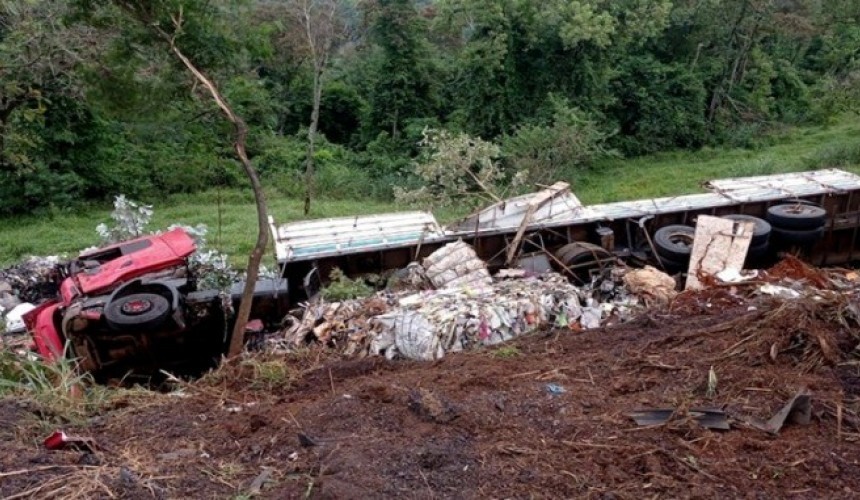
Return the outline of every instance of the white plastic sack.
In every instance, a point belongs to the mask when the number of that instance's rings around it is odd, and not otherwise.
[[[397,313],[379,316],[374,319],[381,327],[381,333],[374,339],[371,349],[378,353],[380,348],[386,343],[386,357],[392,357],[398,353],[409,359],[429,361],[439,359],[444,356],[444,350],[441,345],[440,339],[435,327],[425,316],[415,311],[401,311]],[[393,338],[393,346],[389,345]],[[396,352],[392,351],[391,347],[395,348]]]
[[[21,303],[8,312],[5,317],[6,325],[6,331],[10,333],[17,333],[24,332],[26,329],[22,316],[27,313],[33,310],[36,306],[30,303]]]
[[[488,286],[493,282],[485,263],[477,255],[471,246],[461,240],[444,246],[423,260],[423,265],[426,275],[436,289],[452,286]]]

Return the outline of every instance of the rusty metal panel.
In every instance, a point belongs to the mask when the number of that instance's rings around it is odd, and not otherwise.
[[[295,222],[276,226],[270,217],[270,227],[275,240],[276,256],[279,262],[290,262],[393,248],[432,242],[445,239],[445,234],[433,215],[428,212],[405,212],[386,214],[323,219]]]

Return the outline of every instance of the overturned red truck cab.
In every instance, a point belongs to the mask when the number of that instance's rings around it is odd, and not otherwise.
[[[244,283],[237,283],[226,293],[198,288],[198,280],[189,264],[189,258],[196,250],[195,242],[183,229],[178,228],[165,233],[147,236],[86,252],[61,268],[57,297],[43,303],[24,317],[38,353],[48,362],[67,355],[78,360],[82,369],[90,373],[99,381],[160,377],[162,371],[177,375],[195,376],[215,366],[229,344],[233,323],[233,310],[237,309]],[[278,322],[286,312],[287,289],[285,280],[260,280],[255,290],[252,317],[270,323]]]

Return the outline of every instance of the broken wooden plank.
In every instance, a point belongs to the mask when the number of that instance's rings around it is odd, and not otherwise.
[[[512,242],[508,248],[506,263],[509,265],[513,263],[515,257],[526,229],[530,223],[533,215],[539,208],[556,197],[563,193],[568,192],[569,188],[569,184],[560,180],[551,186],[535,194],[533,198],[529,202],[527,210],[523,218]]]
[[[685,289],[690,290],[701,290],[705,287],[701,279],[706,276],[714,276],[718,273],[727,270],[735,270],[739,272],[743,267],[753,234],[754,226],[753,222],[733,220],[705,215],[700,215],[697,220],[696,229]]]

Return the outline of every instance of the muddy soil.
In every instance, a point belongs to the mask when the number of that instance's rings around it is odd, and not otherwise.
[[[112,410],[81,424],[68,423],[65,431],[94,438],[98,452],[46,451],[39,442],[53,429],[29,405],[7,400],[0,405],[0,495],[73,497],[86,491],[88,496],[139,498],[367,498],[380,497],[641,498],[646,497],[701,498],[848,497],[860,494],[860,450],[855,412],[860,376],[857,366],[814,353],[808,339],[825,339],[846,352],[852,349],[844,327],[779,311],[779,305],[753,304],[714,292],[710,297],[681,298],[671,309],[652,313],[626,325],[580,333],[563,330],[543,332],[495,348],[447,356],[438,362],[424,363],[378,359],[313,361],[308,353],[286,381],[267,362],[239,363],[177,392],[114,405]],[[812,422],[808,425],[788,424],[775,436],[752,427],[752,419],[767,419],[803,387],[812,393]],[[731,430],[707,430],[688,417],[689,408],[720,408],[730,416]],[[677,410],[666,424],[639,428],[628,413],[647,407]]]

